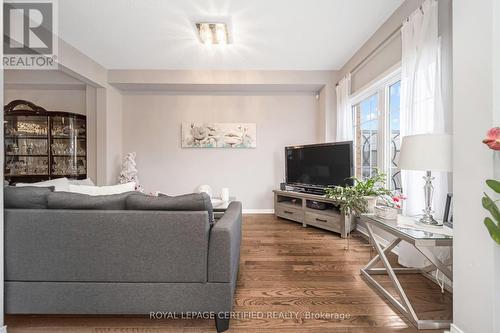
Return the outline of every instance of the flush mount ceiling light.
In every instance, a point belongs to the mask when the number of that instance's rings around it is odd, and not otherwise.
[[[225,22],[197,22],[195,24],[199,39],[203,44],[208,45],[216,44],[221,45],[230,44],[230,38],[228,26]]]

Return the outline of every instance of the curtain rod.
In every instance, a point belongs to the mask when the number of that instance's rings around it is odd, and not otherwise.
[[[349,72],[352,74],[354,74],[360,69],[370,60],[385,46],[391,41],[395,38],[400,31],[403,25],[404,24],[401,24],[393,31],[377,46],[367,55]],[[419,6],[420,11],[423,13],[423,9],[421,4],[421,6]],[[403,21],[407,22],[409,20],[409,16]],[[335,85],[338,86],[338,83]]]
[[[363,67],[368,61],[372,59],[374,55],[375,55],[385,46],[397,36],[401,29],[402,25],[400,25],[393,31],[392,31],[390,35],[386,37],[383,41],[359,62],[350,72],[352,74],[356,73],[359,69]]]

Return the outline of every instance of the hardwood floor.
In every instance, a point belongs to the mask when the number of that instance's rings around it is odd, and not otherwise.
[[[375,254],[359,234],[354,234],[349,243],[349,250],[345,250],[347,241],[332,233],[311,227],[303,228],[300,224],[275,218],[271,215],[245,215],[244,220],[240,270],[234,310],[240,317],[231,320],[230,332],[284,332],[384,333],[389,332],[413,333],[418,331],[409,323],[366,283],[359,274],[360,268]],[[152,333],[175,332],[215,332],[213,320],[165,320],[153,321],[145,317],[24,316],[6,316],[9,333],[74,333]],[[437,286],[426,278],[416,275],[404,275],[401,280],[415,306],[416,311],[425,318],[451,319],[452,296],[448,293],[442,294]],[[387,286],[391,285],[386,277],[380,276],[380,282]]]

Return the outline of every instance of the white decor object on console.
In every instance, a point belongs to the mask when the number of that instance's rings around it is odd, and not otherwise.
[[[229,200],[229,189],[227,188],[222,188],[221,191],[221,200],[224,202],[228,202]]]

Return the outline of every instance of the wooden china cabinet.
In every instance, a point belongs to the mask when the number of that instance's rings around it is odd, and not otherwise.
[[[19,182],[28,183],[63,177],[75,179],[83,179],[87,177],[86,140],[86,116],[67,112],[49,111],[28,101],[20,100],[14,100],[4,107],[4,179],[12,185]]]

